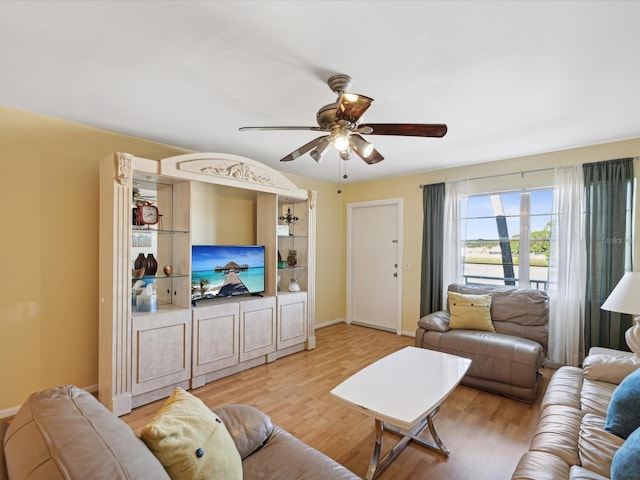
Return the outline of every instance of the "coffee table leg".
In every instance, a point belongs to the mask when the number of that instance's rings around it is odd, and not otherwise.
[[[375,441],[369,468],[368,469],[365,479],[368,480],[372,480],[375,478],[379,463],[380,454],[382,446],[384,426],[382,421],[375,419]]]
[[[407,431],[385,424],[385,429],[393,433],[402,437],[407,438],[425,447],[435,451],[445,456],[449,456],[450,452],[438,435],[434,425],[433,420],[439,409],[439,407],[431,412],[422,422],[411,431],[407,432]],[[420,437],[420,435],[427,425],[433,438],[433,442]]]
[[[373,480],[387,467],[389,463],[399,455],[411,440],[425,447],[435,451],[445,456],[449,456],[450,452],[438,435],[433,422],[433,418],[439,409],[436,408],[419,424],[410,431],[406,431],[390,425],[386,424],[380,420],[375,419],[375,442],[369,467],[365,479],[368,480]],[[387,453],[383,459],[380,459],[383,441],[383,435],[386,430],[403,438]],[[419,436],[428,427],[434,441],[434,443]]]
[[[383,434],[385,429],[392,431],[385,423],[377,419],[375,421],[375,440],[374,447],[369,468],[365,480],[373,480],[387,467],[389,463],[397,457],[404,449],[411,439],[411,436],[405,436],[398,442],[394,446],[385,456],[381,461],[380,458],[380,454],[383,442]],[[421,431],[424,427],[422,425]]]

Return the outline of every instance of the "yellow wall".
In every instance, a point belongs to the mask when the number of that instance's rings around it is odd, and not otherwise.
[[[0,149],[2,161],[0,180],[0,215],[3,233],[0,238],[0,416],[23,402],[31,392],[56,384],[73,383],[85,388],[98,383],[98,242],[99,160],[118,150],[153,160],[189,152],[183,149],[40,115],[0,106]],[[317,322],[325,322],[344,316],[344,289],[339,269],[344,262],[342,217],[332,210],[340,210],[325,192],[333,192],[331,184],[298,177],[300,188],[319,190],[318,211],[319,250],[326,260],[319,262],[318,294],[331,302],[318,302]],[[239,209],[243,222],[233,215],[227,218],[228,229],[221,233],[210,225],[194,233],[194,239],[214,238],[218,241],[253,241],[256,233],[245,226],[248,221],[255,230],[255,203],[240,193],[219,188],[212,201],[232,201]],[[206,199],[207,192],[197,192]]]
[[[191,186],[192,216],[191,240],[193,245],[220,244],[253,244],[256,240],[256,192],[247,190],[198,182],[192,182]]]
[[[82,386],[96,385],[98,366],[98,240],[99,160],[114,151],[128,151],[144,157],[157,158],[183,153],[180,149],[12,109],[0,107],[0,150],[2,158],[2,173],[0,177],[0,217],[3,223],[0,244],[0,411],[22,403],[30,392],[55,384],[72,383]]]
[[[403,265],[408,261],[411,269],[403,271],[402,330],[407,333],[415,332],[420,306],[420,275],[422,228],[422,191],[418,185],[497,175],[523,172],[620,158],[640,156],[640,139],[618,142],[487,163],[470,166],[454,168],[349,185],[343,187],[343,199],[345,203],[359,202],[391,198],[404,198]],[[515,175],[509,179],[501,176],[503,185],[508,179],[512,184],[505,187],[518,188],[520,175]],[[637,177],[640,173],[640,165],[637,161],[634,166]],[[635,235],[634,251],[638,252],[638,239],[639,235]],[[636,204],[635,211],[637,216],[638,208]]]
[[[3,234],[0,238],[0,415],[21,403],[33,391],[57,384],[72,383],[85,388],[98,382],[98,311],[97,304],[99,161],[116,150],[147,158],[156,159],[188,152],[179,148],[0,106],[0,149],[3,169],[0,178],[0,211]],[[335,184],[298,176],[288,175],[299,188],[318,191],[317,216],[317,241],[316,322],[321,324],[345,317],[346,203],[400,197],[404,198],[404,261],[410,262],[412,268],[403,272],[403,331],[414,332],[419,308],[419,273],[422,224],[422,199],[419,184],[624,157],[640,155],[640,140],[618,143],[468,167],[444,170],[344,186],[342,195],[337,195]],[[245,198],[234,198],[242,204],[243,218],[254,218],[249,203]],[[204,238],[216,234],[214,225],[213,230],[193,233]],[[243,226],[239,235],[254,236]],[[218,192],[222,196],[240,194],[231,192]]]
[[[317,229],[316,236],[316,325],[337,320],[344,320],[346,313],[346,245],[345,238],[346,234],[345,211],[342,195],[336,194],[336,184],[294,175],[287,175],[299,188],[318,191],[316,218]]]

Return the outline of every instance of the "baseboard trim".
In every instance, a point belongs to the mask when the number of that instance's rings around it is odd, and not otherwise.
[[[326,327],[340,323],[349,323],[343,318],[337,318],[339,319],[332,320],[318,324],[315,325],[316,329],[318,329]]]
[[[14,417],[22,406],[22,403],[20,405],[1,410],[0,411],[0,419],[9,419]],[[98,384],[94,384],[82,388],[92,394],[96,394],[98,391]]]
[[[326,327],[340,323],[344,323],[349,324],[349,322],[344,318],[340,318],[326,322],[321,323],[316,325],[316,329],[318,329]],[[400,335],[415,338],[415,331],[401,331]],[[371,326],[367,325],[360,325],[371,328],[376,328]],[[395,333],[390,330],[380,329],[386,331],[390,331],[391,333]],[[360,324],[354,323],[355,326]]]

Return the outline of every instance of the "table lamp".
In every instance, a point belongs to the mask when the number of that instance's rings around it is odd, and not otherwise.
[[[602,309],[615,312],[630,314],[634,316],[633,324],[625,333],[626,342],[631,351],[638,357],[640,356],[640,315],[640,284],[640,271],[634,271],[630,272],[626,272],[620,281],[613,290],[601,307]]]

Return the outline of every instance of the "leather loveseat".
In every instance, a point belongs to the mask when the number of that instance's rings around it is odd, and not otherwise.
[[[539,376],[538,371],[545,363],[548,334],[548,297],[546,292],[531,289],[497,286],[450,284],[447,291],[467,295],[491,295],[490,316],[495,332],[469,329],[450,329],[450,309],[428,314],[419,320],[415,340],[416,346],[470,358],[472,363],[461,384],[497,393],[528,402],[535,398]]]
[[[10,424],[0,424],[0,480],[21,480],[88,480],[161,480],[170,478],[161,463],[126,423],[111,413],[90,394],[74,386],[58,386],[34,393],[28,398]],[[228,405],[214,410],[229,431],[242,460],[242,474],[244,479],[319,479],[356,480],[357,476],[327,456],[305,444],[281,428],[272,424],[269,417],[255,408],[245,405]]]
[[[631,353],[601,348],[592,348],[583,363],[583,368],[564,366],[557,370],[551,378],[541,405],[540,418],[529,448],[521,458],[512,476],[512,480],[606,480],[610,478],[613,457],[625,441],[605,429],[609,405],[614,391],[621,381],[640,367],[640,360]],[[626,479],[640,479],[640,470],[620,477]]]

